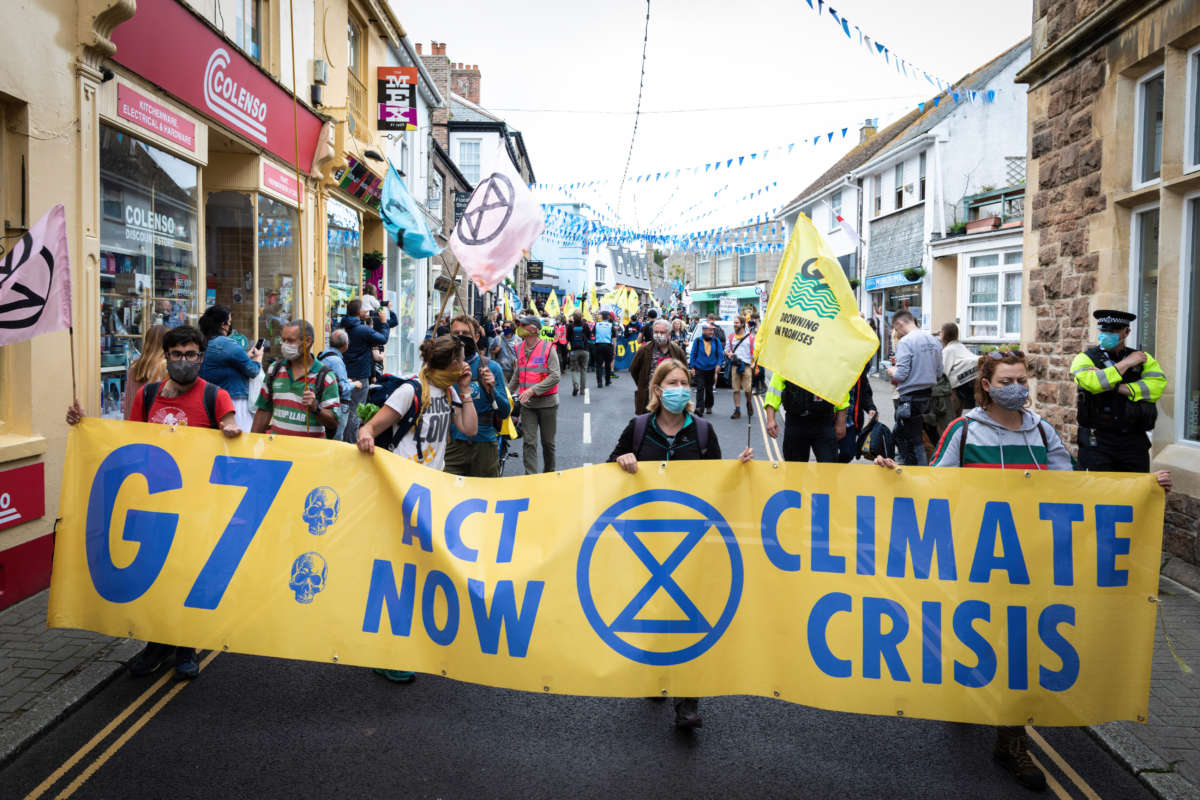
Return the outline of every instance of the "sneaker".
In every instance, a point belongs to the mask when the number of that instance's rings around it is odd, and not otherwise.
[[[572,394],[573,398],[579,394],[579,387],[574,385]]]
[[[175,665],[175,675],[177,679],[191,680],[197,677],[200,671],[199,666],[194,648],[187,648],[181,647],[176,650]]]
[[[1019,784],[1027,788],[1035,790],[1045,790],[1047,786],[1045,775],[1033,761],[1028,748],[1028,738],[1020,728],[1011,728],[999,727],[992,757],[1011,773]]]
[[[680,729],[687,730],[703,727],[702,719],[698,711],[698,698],[683,698],[675,702],[675,726]]]
[[[736,407],[730,417],[730,419],[737,419],[741,418],[741,411],[740,407]]]
[[[375,668],[374,672],[386,678],[390,681],[398,683],[405,683],[412,682],[415,677],[415,673],[411,671],[393,670]]]
[[[153,674],[163,665],[174,650],[172,646],[164,644],[149,642],[141,652],[129,665],[129,673],[136,677],[143,677]]]

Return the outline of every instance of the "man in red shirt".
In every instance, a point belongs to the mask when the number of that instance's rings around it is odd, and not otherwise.
[[[177,326],[163,335],[163,347],[167,360],[168,381],[146,384],[132,400],[130,420],[173,425],[184,425],[219,429],[227,437],[232,438],[242,434],[236,423],[233,403],[227,391],[198,377],[203,360],[206,338],[192,326]],[[176,677],[187,679],[197,677],[199,669],[194,648],[148,642],[145,648],[129,665],[131,674],[138,676],[149,675],[156,671],[173,655]],[[85,416],[77,398],[67,412],[66,421],[74,426]]]

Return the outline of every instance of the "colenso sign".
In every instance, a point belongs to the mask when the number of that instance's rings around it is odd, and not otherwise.
[[[182,100],[222,126],[257,143],[290,165],[297,165],[291,95],[193,13],[173,0],[139,0],[134,17],[116,27],[111,39],[118,47],[113,59]],[[299,129],[299,165],[303,172],[309,172],[323,121],[301,105],[296,122]]]

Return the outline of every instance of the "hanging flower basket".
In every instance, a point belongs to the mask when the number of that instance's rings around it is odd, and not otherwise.
[[[910,267],[912,268],[905,269],[903,273],[904,278],[908,281],[913,282],[920,280],[927,273],[923,267]]]
[[[853,279],[849,279],[849,284],[851,289],[853,290],[857,289],[860,285],[860,280],[856,278],[851,278]]]
[[[373,271],[381,267],[384,259],[383,254],[379,251],[370,251],[362,255],[362,262],[364,270]]]

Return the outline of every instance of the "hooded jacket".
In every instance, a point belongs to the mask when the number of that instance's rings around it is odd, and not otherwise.
[[[999,424],[982,408],[974,408],[952,422],[941,438],[930,465],[941,467],[998,468],[1035,470],[1073,470],[1072,458],[1052,426],[1030,410],[1022,411],[1022,424],[1018,430],[1011,430]],[[967,439],[963,443],[964,430]]]
[[[350,380],[364,380],[370,378],[373,362],[371,351],[374,346],[384,344],[388,341],[389,327],[375,318],[372,327],[365,324],[356,316],[345,315],[338,326],[346,330],[349,338],[349,345],[343,356],[348,376]]]

